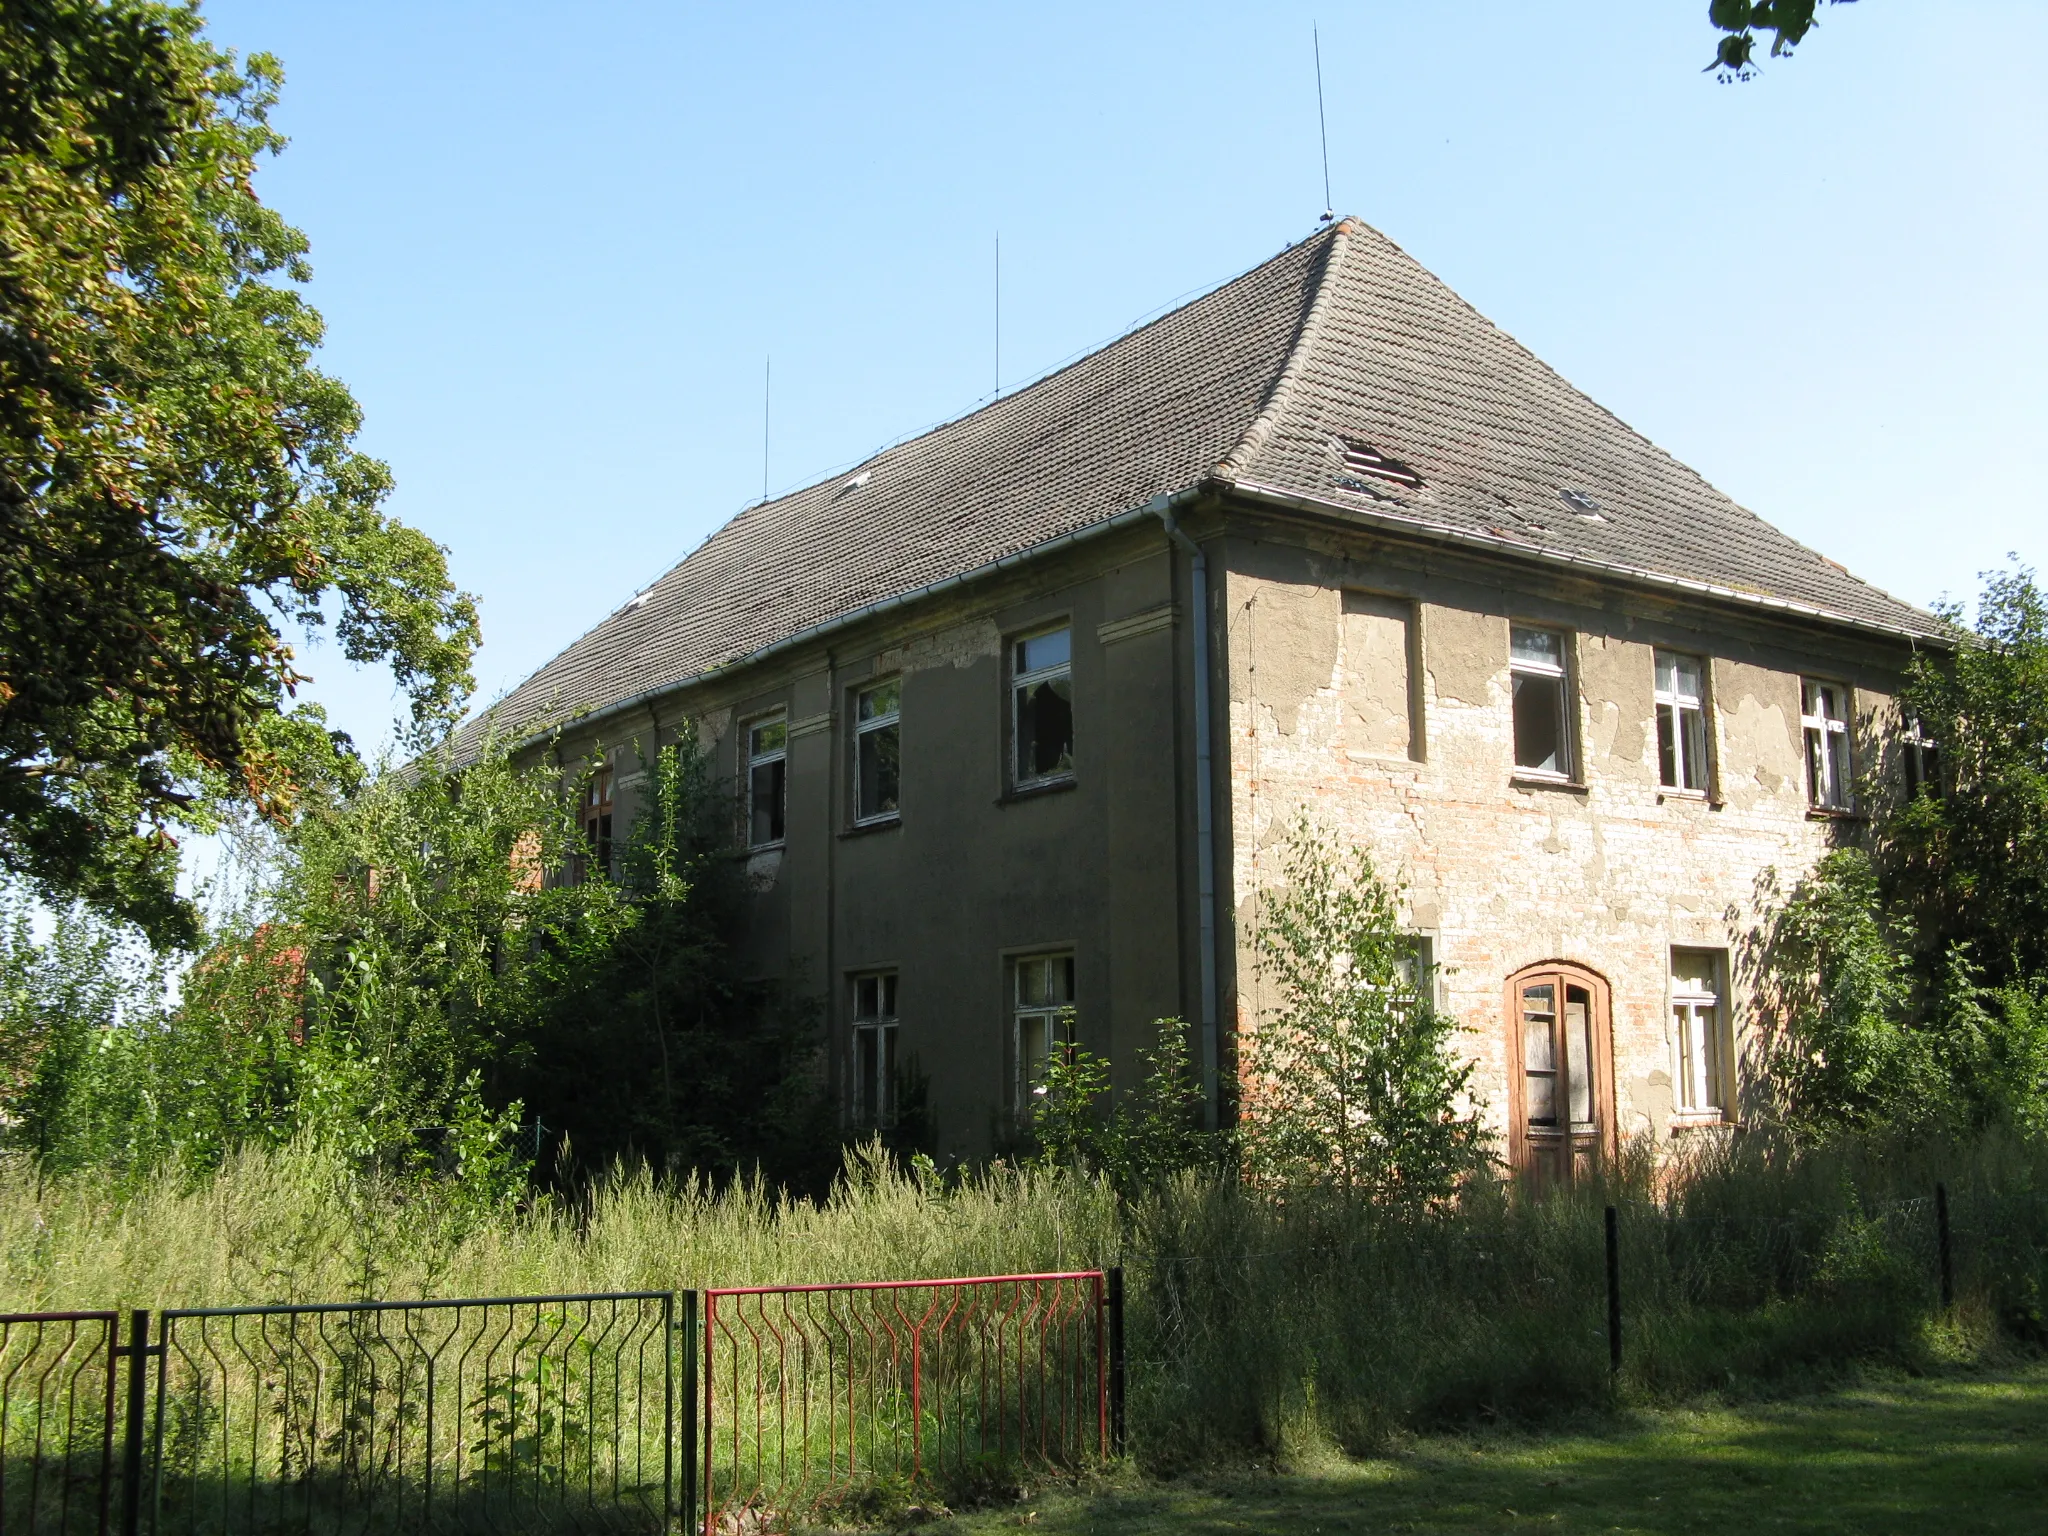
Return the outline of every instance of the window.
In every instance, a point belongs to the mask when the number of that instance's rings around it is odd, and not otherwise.
[[[1675,1104],[1680,1113],[1721,1113],[1728,1100],[1721,953],[1712,950],[1674,949],[1671,954],[1671,997],[1675,1067],[1673,1075]]]
[[[749,846],[758,848],[781,843],[785,836],[787,719],[780,715],[752,723],[747,729],[747,817]]]
[[[1420,998],[1434,1004],[1436,975],[1433,939],[1426,934],[1409,935],[1406,952],[1395,960],[1396,993],[1404,1006]]]
[[[886,971],[852,976],[852,1062],[851,1105],[856,1125],[881,1128],[894,1122],[895,1097],[897,1014],[897,973]]]
[[[1511,675],[1515,762],[1518,773],[1569,780],[1572,772],[1569,736],[1564,637],[1560,632],[1517,626],[1511,628]]]
[[[1802,713],[1808,772],[1809,804],[1820,809],[1848,809],[1851,804],[1851,764],[1848,725],[1848,689],[1841,684],[1802,680]]]
[[[857,824],[892,818],[898,814],[900,771],[900,679],[893,679],[866,688],[857,695],[855,717],[855,820]]]
[[[1924,794],[1930,797],[1941,796],[1940,756],[1938,745],[1922,720],[1916,716],[1907,716],[1902,746],[1908,798]]]
[[[594,872],[608,876],[611,870],[613,814],[612,791],[612,771],[609,766],[601,766],[593,771],[585,783],[579,803],[578,821],[588,853],[580,853],[572,860],[570,883],[581,884]]]
[[[1705,717],[1704,666],[1700,658],[1661,651],[1655,652],[1656,700],[1661,784],[1668,788],[1705,793],[1708,787]]]
[[[1028,1112],[1048,1058],[1057,1046],[1067,1044],[1074,998],[1074,958],[1071,952],[1023,957],[1013,961],[1014,1048],[1017,1065],[1016,1101],[1020,1112]]]
[[[1071,667],[1071,629],[1064,627],[1016,640],[1012,647],[1012,671],[1014,763],[1013,786],[1024,787],[1070,776],[1073,769],[1073,725]]]

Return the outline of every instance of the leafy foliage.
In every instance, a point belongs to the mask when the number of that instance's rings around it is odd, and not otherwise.
[[[1895,933],[1885,927],[1875,872],[1863,851],[1843,848],[1825,857],[1773,922],[1768,963],[1784,1028],[1773,1047],[1768,1074],[1785,1120],[1811,1135],[1941,1117],[1950,1085],[1932,1049],[1931,1036],[1917,1025],[1915,977]]]
[[[1138,1052],[1142,1080],[1109,1108],[1111,1089],[1109,1062],[1078,1044],[1054,1051],[1045,1064],[1034,1107],[1033,1131],[1040,1166],[1102,1174],[1127,1194],[1158,1185],[1178,1172],[1217,1163],[1221,1139],[1202,1130],[1202,1100],[1191,1063],[1188,1025],[1178,1018],[1155,1020],[1156,1045]]]
[[[1787,57],[1817,24],[1821,0],[1711,0],[1708,19],[1725,35],[1719,40],[1713,61],[1706,67],[1708,71],[1719,71],[1723,79],[1747,80],[1755,74],[1754,52],[1759,32],[1772,32],[1771,57]],[[1853,0],[1828,0],[1830,4],[1853,3]]]
[[[293,286],[309,278],[306,238],[258,201],[250,182],[258,160],[284,146],[268,119],[282,76],[268,55],[239,60],[205,40],[196,6],[171,0],[18,0],[0,11],[0,865],[30,880],[57,905],[74,898],[138,923],[158,942],[193,943],[198,918],[174,891],[176,828],[208,825],[223,802],[284,818],[337,748],[318,715],[288,704],[301,675],[285,632],[317,630],[331,608],[344,657],[390,663],[422,733],[439,729],[466,696],[477,625],[473,601],[452,589],[441,548],[380,512],[390,473],[352,447],[361,414],[346,388],[311,365],[323,325]]]
[[[1286,853],[1288,885],[1266,903],[1259,938],[1261,964],[1280,998],[1248,1041],[1241,1134],[1245,1162],[1256,1178],[1293,1186],[1319,1185],[1385,1202],[1426,1203],[1447,1197],[1490,1160],[1488,1145],[1471,1098],[1472,1065],[1456,1054],[1457,1021],[1435,1008],[1426,976],[1419,975],[1414,940],[1400,925],[1393,897],[1362,848],[1347,854],[1304,817],[1292,830]]]
[[[1926,749],[1920,781],[1901,797],[1879,782],[1864,787],[1873,815],[1870,850],[1842,848],[1823,860],[1772,921],[1761,942],[1761,969],[1780,1029],[1768,1063],[1778,1114],[1801,1137],[1828,1138],[1886,1127],[1957,1133],[2001,1125],[2031,1137],[2048,1132],[2048,732],[2048,604],[2029,569],[1987,573],[1972,634],[1953,605],[1943,612],[1961,639],[1954,652],[1915,657],[1898,702]]]
[[[1972,638],[1949,657],[1919,656],[1912,667],[1900,702],[1936,746],[1942,769],[1939,792],[1916,796],[1880,823],[1878,844],[1889,894],[1911,918],[1921,952],[1934,960],[1964,944],[1990,983],[2001,985],[2048,975],[2048,602],[2030,569],[1988,573]],[[1952,607],[1943,616],[1960,625],[1962,612]]]

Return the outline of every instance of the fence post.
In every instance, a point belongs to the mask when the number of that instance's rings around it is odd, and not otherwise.
[[[688,1529],[697,1517],[699,1488],[698,1447],[699,1419],[699,1377],[698,1292],[692,1289],[683,1293],[684,1320],[683,1435],[684,1468],[683,1489],[684,1528]]]
[[[145,1372],[151,1352],[148,1346],[150,1314],[145,1309],[131,1311],[127,1346],[115,1350],[127,1360],[127,1390],[125,1399],[121,1521],[121,1536],[136,1536],[140,1529],[143,1441],[145,1422]]]
[[[1935,1185],[1940,1292],[1941,1305],[1944,1311],[1951,1309],[1954,1303],[1954,1282],[1950,1215],[1948,1195],[1944,1181]]]
[[[1607,1325],[1611,1373],[1619,1375],[1622,1363],[1622,1348],[1620,1278],[1617,1207],[1609,1205],[1604,1209],[1607,1304]]]
[[[1110,1448],[1113,1456],[1120,1457],[1124,1454],[1126,1441],[1125,1414],[1126,1373],[1124,1271],[1120,1265],[1107,1270],[1107,1285],[1110,1417]]]

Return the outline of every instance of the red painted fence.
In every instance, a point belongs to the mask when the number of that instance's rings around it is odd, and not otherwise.
[[[1120,1428],[1120,1316],[1102,1270],[920,1281],[714,1289],[703,1292],[701,1493],[706,1536],[812,1515],[868,1499],[928,1500],[975,1490],[1025,1470],[1069,1468],[1107,1456]]]

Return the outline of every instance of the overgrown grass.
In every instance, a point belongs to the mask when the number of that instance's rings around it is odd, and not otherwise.
[[[1990,1138],[1963,1147],[1855,1148],[1797,1156],[1755,1137],[1705,1152],[1662,1174],[1631,1156],[1604,1187],[1536,1200],[1487,1186],[1450,1209],[1399,1212],[1333,1197],[1270,1198],[1232,1182],[1189,1175],[1131,1205],[1100,1184],[1052,1172],[998,1168],[944,1181],[903,1171],[878,1155],[855,1161],[828,1201],[781,1201],[755,1186],[662,1185],[644,1176],[617,1178],[577,1202],[539,1201],[521,1210],[480,1210],[352,1176],[339,1162],[306,1150],[244,1155],[198,1186],[166,1178],[119,1199],[84,1178],[43,1184],[19,1168],[0,1174],[0,1306],[15,1310],[536,1293],[950,1275],[1124,1263],[1129,1279],[1133,1452],[1155,1468],[1260,1450],[1300,1460],[1334,1447],[1363,1454],[1405,1431],[1492,1421],[1539,1421],[1561,1411],[1812,1381],[1871,1360],[1911,1367],[2042,1341],[2048,1226],[2048,1152]],[[1620,1207],[1626,1365],[1618,1381],[1607,1372],[1602,1206]],[[1957,1304],[1939,1308],[1932,1188],[1948,1182],[1954,1215]]]

